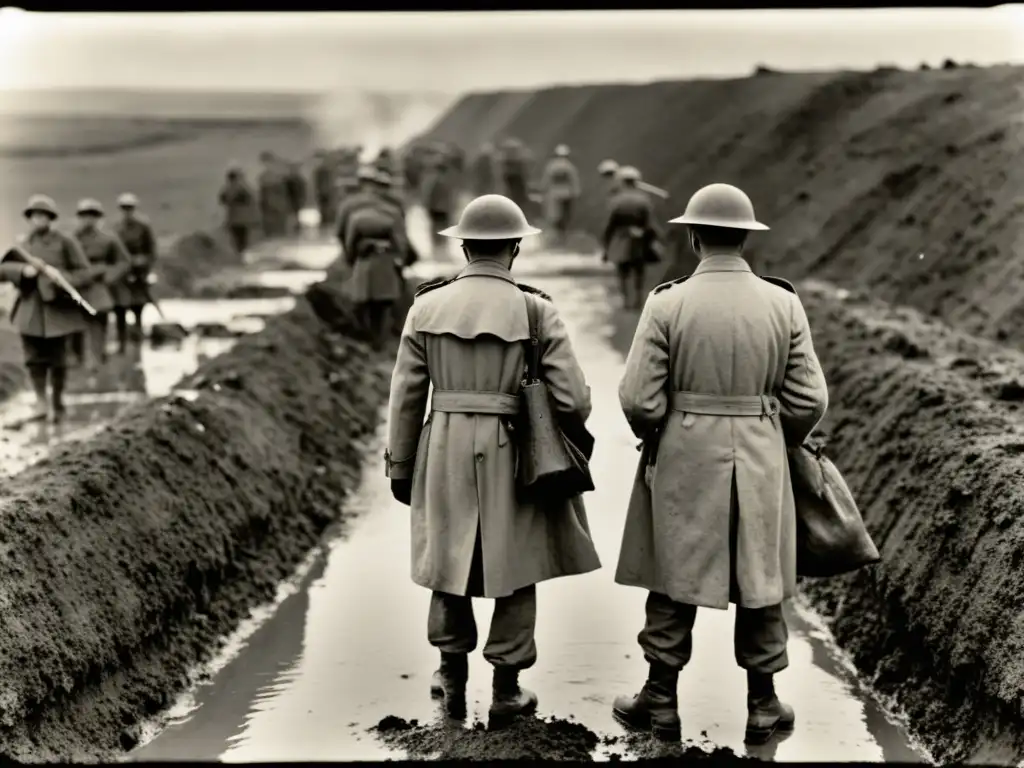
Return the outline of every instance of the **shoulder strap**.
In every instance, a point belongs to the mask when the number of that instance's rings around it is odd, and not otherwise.
[[[540,379],[540,363],[539,308],[537,302],[530,293],[524,291],[523,294],[526,305],[529,330],[529,338],[526,342],[526,372],[525,379],[527,383],[534,383]]]
[[[778,286],[796,295],[797,293],[794,285],[789,281],[779,277],[758,275],[761,279]]]
[[[422,282],[415,291],[414,297],[418,297],[424,294],[453,282],[453,279],[438,277]]]
[[[660,284],[651,291],[652,295],[662,292],[676,285],[681,284],[689,279],[693,275],[686,275],[676,279]]]

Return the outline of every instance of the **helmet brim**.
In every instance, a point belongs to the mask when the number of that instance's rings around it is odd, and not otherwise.
[[[42,213],[48,216],[53,220],[58,219],[58,214],[55,212],[44,208],[32,206],[25,209],[24,212],[24,218],[30,218],[35,213]]]
[[[530,226],[510,232],[503,233],[485,232],[474,231],[470,229],[462,229],[459,225],[455,225],[437,233],[440,235],[446,237],[465,240],[507,240],[518,239],[529,236],[541,234],[543,230]]]
[[[706,226],[753,231],[770,231],[768,226],[756,221],[748,221],[744,222],[727,219],[721,219],[710,217],[704,217],[688,216],[684,215],[671,220],[667,223],[674,224],[682,224],[700,226]]]

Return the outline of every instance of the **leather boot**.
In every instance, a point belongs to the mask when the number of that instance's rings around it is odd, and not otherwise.
[[[792,707],[780,701],[775,693],[773,675],[747,671],[748,685],[747,705],[748,711],[745,740],[747,744],[759,745],[767,743],[776,733],[792,731],[795,723],[795,716]]]
[[[466,717],[466,686],[468,679],[468,654],[452,654],[442,652],[440,667],[434,672],[431,680],[430,693],[433,698],[443,699],[446,713],[449,717],[460,719]]]
[[[492,702],[489,712],[489,717],[491,726],[499,725],[518,715],[531,713],[536,709],[538,701],[536,694],[531,691],[521,688],[518,681],[519,670],[513,668],[494,666]]]
[[[678,742],[681,737],[681,723],[678,711],[677,687],[679,671],[658,663],[651,662],[648,679],[638,695],[632,696],[620,696],[615,699],[613,706],[613,714],[616,720],[629,729],[642,731],[651,731],[656,738],[663,741]]]

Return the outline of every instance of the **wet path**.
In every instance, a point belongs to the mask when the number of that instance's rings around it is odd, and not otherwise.
[[[395,759],[368,729],[388,714],[429,723],[437,715],[427,687],[438,657],[425,638],[428,592],[410,583],[408,509],[392,501],[376,445],[370,452],[362,489],[352,501],[360,513],[345,536],[331,540],[266,623],[252,622],[235,640],[236,656],[222,659],[211,679],[176,706],[164,731],[132,754],[135,759],[218,759],[230,761]],[[552,294],[566,322],[593,389],[592,429],[599,439],[592,466],[600,489],[587,497],[589,521],[605,567],[596,573],[544,583],[539,587],[538,664],[523,674],[523,684],[539,693],[541,716],[572,717],[603,736],[623,733],[609,712],[615,694],[636,692],[647,671],[635,640],[643,620],[644,592],[613,585],[613,575],[636,453],[635,442],[619,412],[616,389],[624,363],[606,340],[612,332],[605,290],[598,279],[540,278],[528,280]],[[787,761],[919,761],[902,729],[891,724],[850,674],[813,616],[796,607],[791,611],[790,668],[776,679],[780,694],[797,708],[798,728],[791,737],[753,752],[757,757]],[[745,676],[732,659],[732,612],[702,610],[696,623],[694,658],[681,677],[679,691],[685,738],[716,743],[744,755]],[[490,669],[478,653],[471,658],[471,718],[485,719],[490,695]],[[477,600],[477,625],[486,627],[491,611],[490,601]],[[618,748],[602,747],[605,758]]]

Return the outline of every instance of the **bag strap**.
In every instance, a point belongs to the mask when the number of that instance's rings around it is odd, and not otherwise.
[[[529,339],[525,342],[526,364],[525,382],[529,384],[539,381],[540,361],[539,313],[536,301],[530,294],[523,292],[524,299],[526,303],[527,315],[529,330]]]

